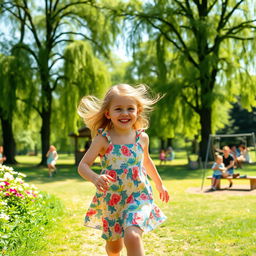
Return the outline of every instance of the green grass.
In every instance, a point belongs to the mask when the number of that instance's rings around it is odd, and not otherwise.
[[[166,166],[158,166],[158,169],[171,196],[171,202],[167,204],[161,203],[155,190],[155,196],[156,202],[168,217],[167,221],[157,229],[144,235],[144,243],[147,256],[194,256],[198,255],[207,256],[216,255],[247,256],[256,255],[256,227],[255,214],[256,210],[255,195],[248,195],[240,196],[229,194],[218,195],[213,193],[201,194],[192,194],[185,191],[190,187],[201,187],[202,170],[189,170],[186,165],[185,154],[177,151],[175,160]],[[95,191],[94,186],[90,183],[80,178],[74,165],[72,156],[61,156],[58,162],[58,175],[51,179],[47,177],[47,169],[35,167],[40,159],[35,157],[16,157],[22,163],[15,168],[29,175],[26,180],[34,184],[42,190],[55,195],[62,200],[66,208],[66,212],[62,218],[56,225],[54,230],[50,230],[44,239],[47,245],[42,249],[36,249],[32,255],[43,256],[69,256],[92,255],[96,256],[105,255],[104,242],[100,237],[100,232],[83,226],[83,218]],[[244,167],[242,173],[249,175],[256,175],[256,165],[249,165]],[[157,157],[153,155],[156,165],[160,164]],[[248,184],[248,182],[240,180],[239,184]],[[211,175],[210,168],[205,175]],[[99,167],[95,166],[94,170],[99,171]],[[209,180],[204,183],[209,186]]]

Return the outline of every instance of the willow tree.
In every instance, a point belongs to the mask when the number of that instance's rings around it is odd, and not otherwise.
[[[23,110],[28,116],[30,112],[30,105],[26,105],[26,107],[19,108],[18,98],[24,97],[28,98],[28,95],[32,95],[33,93],[30,88],[32,81],[31,59],[29,57],[27,53],[23,51],[16,47],[17,45],[12,48],[11,55],[0,55],[0,93],[1,97],[0,106],[0,116],[2,129],[3,139],[4,152],[6,156],[6,163],[16,163],[15,156],[16,145],[12,122],[16,113],[20,113],[22,115]],[[29,118],[24,116],[19,120],[23,119],[24,120]]]
[[[165,41],[166,51],[172,51],[177,53],[176,79],[171,82],[166,84],[168,90],[175,93],[179,99],[176,104],[186,104],[191,110],[197,114],[200,126],[201,141],[200,144],[200,154],[203,159],[206,153],[208,136],[212,131],[213,108],[216,104],[216,101],[225,102],[236,100],[236,95],[241,94],[244,106],[249,107],[255,103],[255,87],[250,78],[249,71],[246,75],[243,71],[248,68],[250,64],[255,62],[254,52],[255,38],[255,22],[253,1],[202,0],[202,1],[177,0],[171,1],[164,0],[150,2],[130,1],[127,8],[125,2],[119,13],[120,16],[125,16],[129,22],[128,30],[131,26],[130,23],[132,19],[133,24],[132,35],[133,43],[143,39],[147,36],[152,40],[156,40],[160,34]]]
[[[26,96],[26,98],[33,93],[29,88],[32,83],[32,77],[31,60],[27,53],[19,47],[25,43],[23,43],[25,22],[26,16],[18,12],[17,14],[20,18],[20,32],[19,37],[16,37],[14,42],[9,41],[1,42],[5,47],[5,53],[0,56],[0,93],[1,97],[0,104],[0,115],[2,131],[4,151],[6,158],[6,163],[12,164],[16,163],[15,156],[16,144],[13,129],[13,121],[15,113],[25,111],[27,115],[24,115],[22,119],[26,119],[29,114],[31,105],[28,104],[25,108],[19,108],[18,97]],[[7,17],[3,13],[2,24],[4,19]]]
[[[159,93],[164,96],[157,104],[150,118],[150,125],[148,133],[153,136],[161,139],[161,147],[164,148],[172,145],[172,139],[181,133],[184,139],[193,139],[198,133],[199,128],[198,125],[198,117],[191,109],[181,102],[179,97],[177,97],[177,91],[172,90],[168,90],[176,77],[176,67],[177,63],[174,61],[177,57],[175,52],[171,51],[166,51],[165,41],[160,34],[156,35],[153,40],[148,40],[134,47],[133,54],[133,58],[128,67],[126,73],[125,80],[136,84],[139,83],[145,83],[149,85],[154,93]]]
[[[17,14],[17,10],[28,18],[25,20],[26,30],[26,37],[30,44],[21,47],[30,54],[34,61],[33,65],[38,77],[40,81],[40,93],[39,104],[35,107],[42,119],[41,134],[42,157],[41,164],[46,164],[46,153],[49,147],[50,140],[53,94],[60,85],[60,81],[65,78],[61,68],[64,59],[63,50],[67,44],[78,38],[88,41],[93,46],[94,54],[99,55],[108,51],[108,47],[112,40],[111,23],[103,12],[96,9],[96,2],[91,0],[84,1],[80,0],[70,0],[66,1],[52,0],[44,0],[41,4],[28,0],[18,0],[14,1],[5,1],[3,6],[5,10],[22,22]]]
[[[101,98],[106,90],[110,85],[110,76],[106,66],[101,60],[94,55],[93,50],[89,43],[84,41],[78,40],[68,45],[64,51],[64,56],[65,60],[64,62],[63,73],[66,79],[63,82],[58,89],[59,101],[58,99],[59,108],[57,111],[61,112],[58,129],[60,128],[67,133],[71,131],[76,131],[81,120],[77,113],[77,106],[82,97],[86,95],[92,95]]]

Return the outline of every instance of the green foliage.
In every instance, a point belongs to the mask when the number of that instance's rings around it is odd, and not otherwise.
[[[78,120],[80,120],[77,114],[77,106],[80,100],[83,96],[92,94],[98,97],[102,97],[104,93],[110,84],[110,77],[106,67],[104,63],[93,54],[93,50],[89,43],[82,41],[75,41],[66,48],[64,55],[65,59],[64,68],[64,72],[65,78],[63,86],[60,88],[58,92],[60,96],[59,103],[62,110],[62,116],[61,125],[64,130],[68,133],[77,129]]]
[[[162,203],[158,196],[158,192],[152,183],[154,201],[168,217],[167,221],[152,231],[143,235],[143,240],[146,256],[219,256],[228,255],[237,256],[246,255],[251,256],[255,254],[255,232],[256,228],[255,215],[256,208],[255,201],[255,191],[236,191],[240,184],[245,188],[249,187],[248,181],[234,181],[234,191],[225,190],[211,193],[200,193],[202,169],[190,171],[186,165],[186,153],[182,151],[175,151],[175,159],[165,166],[159,166],[158,154],[152,156],[165,185],[171,195],[171,200],[168,204]],[[90,182],[84,181],[78,174],[73,166],[70,165],[60,169],[60,173],[53,181],[46,178],[46,168],[23,167],[25,173],[30,174],[29,178],[42,190],[54,194],[64,202],[67,209],[57,227],[50,230],[44,238],[45,246],[34,251],[33,255],[42,256],[54,254],[54,256],[79,256],[84,254],[97,256],[106,255],[105,248],[105,241],[100,238],[102,232],[91,228],[83,226],[83,219],[95,192],[95,186]],[[255,176],[255,165],[244,166],[242,173]],[[25,156],[19,156],[19,161],[28,166],[29,157]],[[99,174],[100,168],[96,165],[92,168]],[[204,189],[210,185],[210,181],[206,180]],[[213,173],[209,168],[207,175]],[[126,255],[124,248],[121,255]],[[188,193],[193,189],[196,193]],[[227,181],[223,186],[229,185]],[[66,157],[62,161],[67,161]]]
[[[31,60],[27,52],[22,49],[23,44],[17,44],[12,47],[11,54],[10,56],[0,55],[0,94],[6,96],[1,98],[0,106],[4,111],[5,118],[11,117],[17,109],[18,103],[17,98],[21,98],[26,97],[26,100],[31,100],[31,99],[35,91],[30,90],[32,82]],[[31,109],[31,104],[28,104],[25,109],[23,109],[28,115]]]
[[[134,55],[134,59],[131,70],[139,71],[133,75],[135,81],[147,80],[152,75],[151,84],[155,91],[166,92],[166,100],[159,103],[161,111],[157,113],[155,124],[158,124],[159,135],[161,136],[161,131],[166,131],[166,125],[170,126],[168,136],[172,136],[182,128],[186,136],[192,136],[201,130],[202,143],[200,149],[202,156],[206,150],[207,140],[210,133],[228,124],[228,112],[231,106],[229,102],[237,101],[238,94],[244,107],[249,108],[255,105],[255,86],[249,70],[253,70],[255,42],[255,23],[253,11],[248,12],[249,6],[253,6],[253,2],[241,1],[237,3],[233,1],[178,1],[166,1],[130,1],[121,12],[126,18],[128,24],[126,28],[130,33],[130,46],[136,49]],[[174,112],[172,116],[166,110]],[[128,21],[133,21],[133,27]],[[157,119],[158,115],[162,118]],[[156,49],[151,51],[152,47]],[[132,9],[129,4],[133,5]]]
[[[56,214],[61,212],[61,207],[58,201],[49,195],[39,192],[35,186],[27,184],[23,180],[24,174],[15,171],[11,168],[6,166],[1,166],[0,170],[0,245],[1,255],[24,255],[30,251],[35,245],[40,236],[43,234],[44,226],[53,222],[56,217]],[[27,248],[26,244],[32,246],[31,248]]]

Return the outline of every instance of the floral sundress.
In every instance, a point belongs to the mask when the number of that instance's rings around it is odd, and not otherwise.
[[[148,180],[146,172],[143,166],[143,149],[139,141],[142,130],[136,131],[136,144],[125,144],[121,145],[112,143],[111,138],[106,130],[100,129],[99,133],[107,138],[109,145],[104,155],[100,156],[102,169],[101,174],[106,174],[111,176],[116,181],[110,181],[110,185],[108,190],[104,192],[97,190],[85,217],[85,226],[87,226],[102,230],[102,237],[106,240],[113,241],[123,237],[125,228],[131,226],[137,226],[145,232],[152,230],[166,219],[166,217],[158,207],[154,203],[152,195],[152,189]]]

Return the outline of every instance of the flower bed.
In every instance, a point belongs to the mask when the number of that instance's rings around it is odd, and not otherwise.
[[[34,185],[30,185],[22,180],[25,176],[24,174],[13,170],[13,168],[5,166],[0,166],[0,251],[0,255],[16,255],[20,247],[28,251],[28,241],[32,246],[44,232],[45,226],[54,221],[61,209],[60,203],[54,197],[38,191],[38,190]]]

